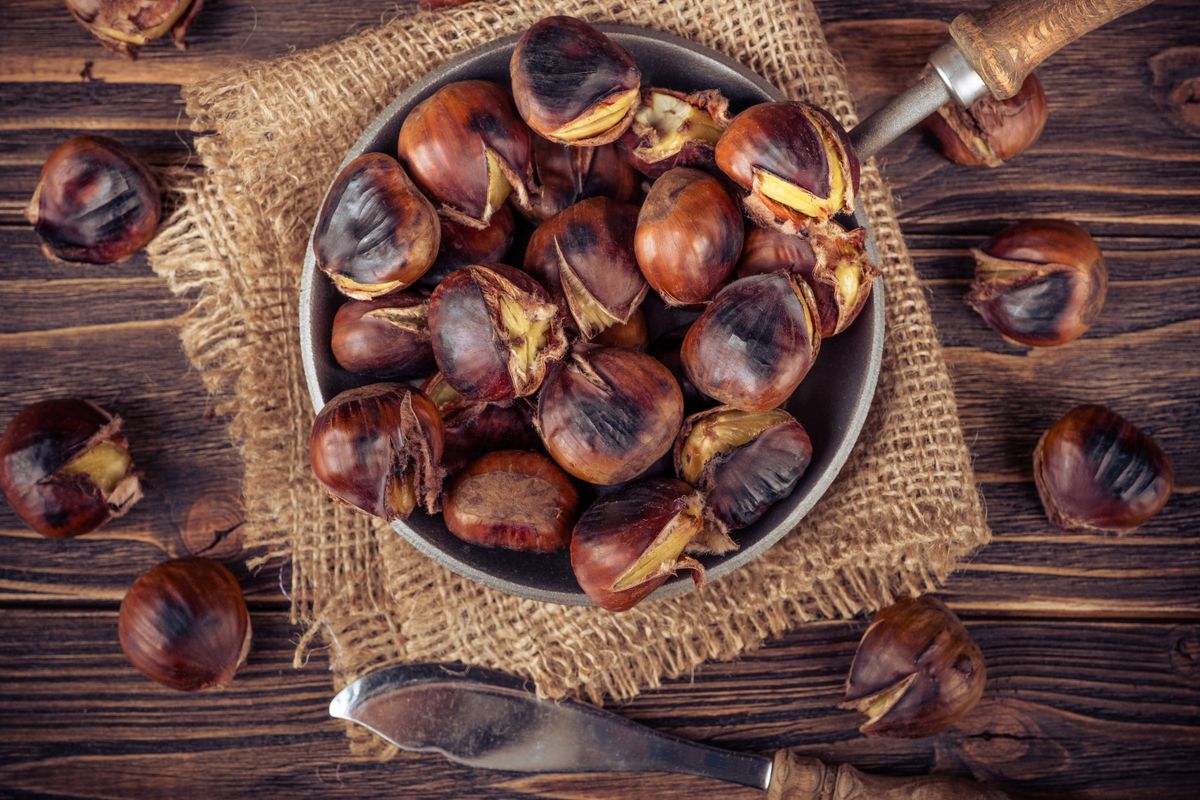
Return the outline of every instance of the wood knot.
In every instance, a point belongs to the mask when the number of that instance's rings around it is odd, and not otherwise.
[[[948,733],[955,741],[962,760],[975,772],[1002,776],[1007,779],[1025,781],[1040,780],[1069,770],[1071,759],[1064,747],[1042,732],[1036,720],[1037,710],[1029,713],[1020,702],[1006,701],[992,701],[981,703]]]
[[[1167,49],[1150,58],[1148,63],[1152,76],[1156,100],[1169,111],[1169,118],[1177,125],[1192,135],[1200,135],[1200,47],[1177,47]]]
[[[203,496],[188,509],[180,530],[183,547],[189,555],[205,557],[224,562],[237,561],[242,556],[243,544],[241,532],[245,516],[244,507],[240,497],[227,493],[215,493]]]
[[[1195,680],[1200,677],[1200,627],[1194,626],[1181,626],[1172,630],[1172,637],[1173,641],[1170,653],[1170,664],[1173,672],[1191,680]]]

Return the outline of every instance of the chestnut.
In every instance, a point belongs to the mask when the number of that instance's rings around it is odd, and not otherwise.
[[[576,477],[595,484],[614,484],[632,479],[647,470],[670,449],[683,419],[683,402],[680,388],[668,369],[653,357],[636,351],[578,343],[568,358],[552,369],[539,396],[535,424],[547,450],[559,465]]]
[[[342,305],[335,314],[332,327],[331,348],[336,362],[346,370],[379,378],[410,378],[427,373],[435,366],[427,322],[428,298],[424,293],[401,292],[371,301],[349,301]]]
[[[579,495],[568,476],[550,459],[539,453],[514,450],[505,450],[486,454],[475,460],[457,475],[444,494],[444,521],[450,532],[462,540],[483,546],[538,553],[552,552],[567,548],[579,503]]]
[[[807,431],[787,412],[779,408],[763,412],[744,412],[725,405],[692,415],[685,420],[674,448],[674,464],[679,477],[700,490],[713,517],[732,530],[749,526],[762,517],[770,506],[790,495],[811,461],[813,449]]]
[[[1073,409],[1040,437],[1034,454],[1033,465],[1035,482],[1048,519],[1058,527],[1071,530],[1133,531],[1160,511],[1172,493],[1174,476],[1171,462],[1156,442],[1121,416],[1101,405],[1083,405]]]
[[[90,532],[114,517],[123,516],[142,496],[139,480],[134,470],[120,418],[90,402],[76,399],[59,399],[36,402],[25,407],[11,420],[0,439],[0,486],[16,514],[35,531],[50,538],[73,537]]]
[[[448,474],[453,474],[473,458],[487,452],[500,449],[533,449],[541,444],[533,425],[533,408],[527,401],[519,400],[506,404],[480,402],[466,399],[450,386],[439,371],[426,379],[421,388],[437,408],[442,417],[444,428],[444,442],[442,465]]]
[[[355,299],[371,299],[409,286],[418,280],[434,262],[440,245],[440,221],[432,205],[417,188],[396,160],[382,153],[368,153],[353,160],[335,177],[319,213],[313,235],[313,249],[317,267],[330,277],[340,292]]]
[[[446,218],[441,218],[441,243],[436,260],[426,273],[419,279],[418,284],[432,290],[450,273],[472,264],[502,262],[513,244],[515,233],[515,217],[511,205],[506,203],[494,213],[488,225],[481,229]]]
[[[500,264],[470,266],[449,275],[434,291],[430,301],[428,318],[435,360],[446,381],[459,393],[472,400],[499,401],[533,394],[541,384],[548,364],[564,355],[568,346],[562,312],[536,280],[517,269]]]
[[[745,191],[744,208],[753,221],[766,227],[777,227],[788,232],[801,232],[811,219],[825,220],[839,213],[854,211],[854,195],[859,189],[860,165],[846,132],[838,122],[824,110],[808,103],[793,101],[758,104],[734,117],[715,146],[715,157],[718,168]]]
[[[528,207],[533,190],[532,133],[517,115],[509,91],[494,83],[478,79],[446,84],[411,110],[402,124],[398,140],[398,155],[419,187],[439,204],[439,213],[462,224],[484,229],[511,194],[519,206]]]
[[[160,192],[153,175],[141,161],[118,142],[102,136],[74,136],[56,147],[44,164],[26,214],[42,243],[42,250],[49,258],[69,262],[108,264],[126,260],[152,240],[157,230],[162,214]]]
[[[1026,78],[1017,94],[1005,100],[998,100],[989,92],[967,109],[955,103],[948,103],[924,121],[924,125],[937,142],[943,155],[949,160],[960,165],[997,167],[1018,155],[1032,145],[1041,134],[1048,117],[1047,100],[1039,79],[1031,72]]]
[[[638,217],[638,207],[597,196],[579,202],[539,226],[532,235],[527,248],[524,262],[525,270],[536,278],[565,306],[582,338],[591,339],[610,326],[628,321],[645,298],[648,288],[634,255],[634,234]]]
[[[685,483],[669,478],[630,483],[617,492],[600,497],[581,515],[572,533],[570,551],[572,569],[581,588],[597,606],[613,612],[624,611],[634,606],[680,570],[690,570],[697,586],[703,584],[705,573],[701,563],[684,553],[685,548],[709,523],[701,494]]]
[[[127,592],[120,606],[118,632],[121,648],[134,667],[153,681],[178,691],[194,691],[224,686],[230,682],[248,654],[251,641],[250,619],[240,586],[228,568],[216,561],[203,558],[186,558],[161,563],[137,579]]]
[[[188,29],[203,5],[203,0],[65,0],[68,9],[78,22],[106,48],[130,59],[135,59],[141,47],[160,38],[169,32],[177,49],[186,49],[185,38]]]
[[[443,472],[440,466],[444,440],[443,422],[434,404],[419,390],[393,383],[379,383],[348,390],[337,395],[324,406],[314,419],[310,444],[311,465],[316,478],[334,499],[387,521],[408,518],[419,505],[431,513],[437,512]]]
[[[635,242],[637,262],[649,283],[668,305],[688,305],[706,301],[735,268],[742,249],[745,226],[736,204],[718,179],[702,171],[685,167],[677,167],[666,172],[654,182],[638,215]]]
[[[597,146],[610,143],[619,138],[629,126],[637,109],[641,76],[633,57],[624,49],[596,28],[581,19],[565,16],[549,16],[532,25],[518,40],[510,60],[510,74],[517,110],[531,129],[550,141],[579,146]]]
[[[981,698],[986,680],[986,670],[980,650],[957,616],[942,601],[927,595],[915,599],[905,598],[877,613],[861,639],[848,675],[842,707],[857,709],[868,717],[859,729],[862,734],[910,738],[928,736],[949,728],[971,710]]]
[[[819,352],[821,336],[813,292],[805,284],[784,271],[741,278],[722,289],[687,332],[681,352],[683,366],[692,383],[703,393],[724,404],[746,411],[765,411],[780,405],[793,393],[807,374]]]
[[[975,279],[966,300],[991,327],[1011,342],[1032,347],[1056,346],[1078,339],[1100,315],[1106,296],[1108,275],[1101,252],[1089,234],[1076,224],[1064,220],[1037,219],[1019,222],[1002,230],[980,248],[972,251],[976,261]]]
[[[634,168],[654,180],[671,168],[684,166],[715,170],[714,146],[730,122],[729,101],[717,90],[705,90],[688,94],[665,88],[642,89],[639,105],[630,127],[619,140]]]
[[[591,340],[595,343],[607,346],[627,348],[642,351],[646,350],[649,342],[649,336],[645,314],[639,307],[626,322],[615,324],[607,328]]]
[[[602,195],[622,203],[636,202],[640,195],[640,177],[615,143],[596,147],[574,147],[549,141],[536,135],[533,142],[533,153],[537,180],[540,186],[540,193],[532,199],[528,214],[534,221],[545,221],[581,200]]]

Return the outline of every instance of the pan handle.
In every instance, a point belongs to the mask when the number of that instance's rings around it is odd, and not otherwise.
[[[978,13],[965,13],[957,17],[950,26],[951,35],[965,57],[998,99],[1005,99],[1015,95],[1030,72],[1052,54],[1094,29],[1148,4],[1153,0],[1007,0]]]

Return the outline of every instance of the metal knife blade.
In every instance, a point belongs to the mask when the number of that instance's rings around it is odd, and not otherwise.
[[[330,702],[330,716],[360,724],[401,748],[412,751],[441,753],[451,760],[474,767],[521,772],[675,772],[709,777],[766,790],[771,780],[772,761],[766,757],[718,749],[668,735],[580,702],[538,700],[528,683],[509,675],[477,667],[459,667],[441,664],[415,664],[379,669],[348,685]]]

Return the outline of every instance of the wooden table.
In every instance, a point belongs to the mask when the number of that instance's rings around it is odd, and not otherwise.
[[[1200,413],[1200,22],[1193,0],[1162,0],[1063,52],[1041,71],[1051,104],[1050,124],[1034,150],[1000,170],[963,169],[945,162],[915,133],[888,149],[885,168],[900,200],[904,230],[927,285],[996,537],[948,582],[943,596],[962,614],[986,654],[990,678],[984,703],[960,725],[941,736],[917,741],[867,740],[856,733],[856,715],[835,708],[863,622],[813,624],[734,663],[712,664],[616,710],[662,730],[739,749],[791,748],[881,771],[971,774],[1028,797],[1182,798],[1200,796],[1200,453],[1195,443]],[[21,215],[43,160],[60,139],[84,129],[116,136],[161,166],[195,159],[178,86],[248,57],[272,56],[348,34],[396,12],[392,0],[347,3],[211,0],[194,27],[187,53],[152,46],[137,63],[117,59],[96,46],[56,1],[6,0],[0,34],[0,424],[31,401],[58,394],[91,397],[125,416],[137,464],[149,476],[147,497],[128,517],[78,541],[52,541],[28,531],[5,505],[0,520],[0,794],[45,797],[512,797],[757,796],[710,781],[664,776],[527,776],[470,771],[433,756],[404,755],[386,766],[349,755],[341,726],[325,717],[332,686],[319,653],[300,671],[290,668],[294,639],[276,574],[260,574],[246,581],[257,639],[247,667],[227,692],[195,695],[174,694],[145,680],[126,663],[116,642],[116,608],[132,579],[163,558],[201,547],[221,521],[186,521],[195,501],[238,491],[239,458],[175,340],[186,302],[171,296],[141,257],[114,267],[77,267],[47,262]],[[1003,344],[962,302],[972,269],[966,250],[1010,219],[1039,214],[1070,217],[1090,228],[1106,254],[1111,280],[1105,312],[1086,338],[1067,347],[1027,352]],[[1047,526],[1031,482],[1030,455],[1039,433],[1073,404],[1104,401],[1154,434],[1175,461],[1178,486],[1165,511],[1137,534],[1124,537],[1062,533]],[[862,106],[872,108],[918,68],[939,34],[935,23],[978,3],[964,0],[817,0],[831,39],[846,61]]]

